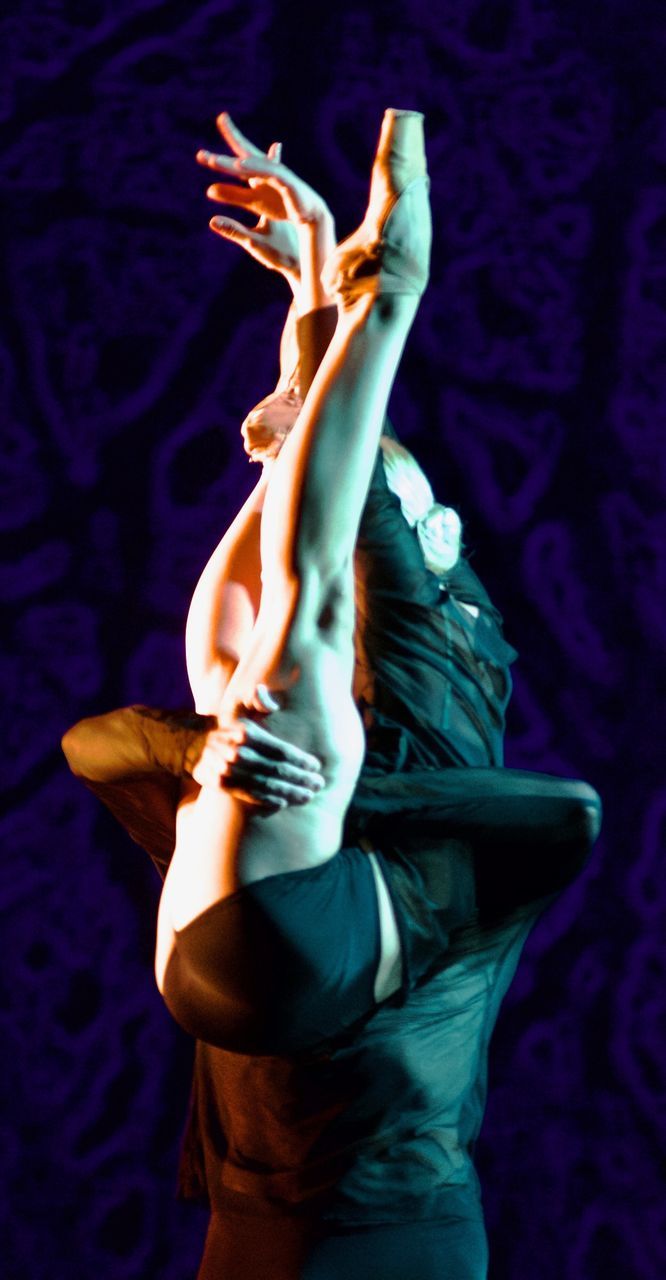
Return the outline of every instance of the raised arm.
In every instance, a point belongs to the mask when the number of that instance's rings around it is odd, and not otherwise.
[[[254,714],[220,725],[215,717],[222,697],[256,617],[260,592],[259,527],[267,476],[263,475],[213,554],[195,590],[188,619],[186,641],[187,665],[198,714],[179,713],[135,706],[82,720],[64,735],[62,746],[71,769],[96,794],[138,843],[148,850],[162,876],[166,871],[175,841],[175,812],[183,787],[207,784],[224,787],[245,801],[271,808],[306,803],[321,785],[320,761],[271,733]],[[284,275],[305,318],[305,330],[298,335],[302,346],[302,373],[309,384],[327,346],[335,313],[330,309],[323,328],[310,315],[329,302],[320,285],[321,267],[335,240],[333,219],[323,200],[292,174],[293,181],[279,192],[258,180],[230,187],[228,200],[260,215],[254,229],[227,219],[212,219],[213,230],[237,242],[261,262]],[[231,172],[237,159],[263,156],[224,115],[217,123],[235,156],[198,158],[221,172]],[[208,191],[213,200],[227,199],[226,190],[219,184]],[[275,145],[268,153],[277,157],[280,149]]]
[[[259,534],[267,477],[264,473],[211,556],[195,588],[188,614],[185,639],[187,670],[197,712],[206,715],[216,715],[226,686],[237,664],[240,653],[252,630],[259,606],[261,590],[261,573]]]

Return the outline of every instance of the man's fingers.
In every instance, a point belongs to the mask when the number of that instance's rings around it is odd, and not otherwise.
[[[249,726],[250,732],[246,734],[244,725],[230,735],[218,730],[210,734],[202,755],[202,760],[206,767],[211,765],[226,773],[239,772],[254,776],[261,783],[274,779],[294,783],[297,787],[319,790],[324,784],[318,759],[294,748],[294,762],[285,759],[279,754],[270,755],[263,742],[252,746],[250,740],[254,726]]]
[[[223,753],[225,758],[229,760],[233,769],[239,768],[254,772],[258,778],[274,778],[319,790],[324,786],[324,780],[321,773],[313,769],[307,769],[282,759],[268,759],[248,745],[239,745],[231,750],[231,754]]]
[[[265,755],[275,759],[281,759],[301,768],[317,772],[321,771],[321,762],[317,757],[306,752],[274,734],[257,722],[252,720],[242,721],[245,731],[245,740],[253,745]]]
[[[262,804],[303,804],[312,799],[319,789],[315,786],[271,775],[258,775],[254,769],[243,768],[238,762],[228,766],[222,762],[208,759],[197,767],[195,780],[201,785],[217,788],[222,787],[226,790]]]
[[[315,792],[312,788],[304,787],[294,783],[274,778],[266,779],[258,779],[252,774],[238,770],[220,780],[225,790],[235,793],[244,793],[257,802],[265,804],[277,803],[288,804],[304,804],[313,799]]]
[[[224,750],[230,743],[236,746],[248,744],[255,749],[258,758],[265,758],[270,762],[283,761],[306,771],[321,773],[322,763],[317,756],[307,752],[275,734],[264,726],[259,720],[243,717],[238,717],[229,723],[209,732],[207,738],[207,744]]]
[[[270,146],[267,153],[268,158],[279,163],[282,158],[282,142],[273,142]]]

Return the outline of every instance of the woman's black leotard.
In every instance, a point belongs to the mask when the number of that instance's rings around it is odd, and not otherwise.
[[[213,905],[179,932],[165,981],[165,999],[173,1015],[194,1037],[236,1052],[259,1054],[293,1053],[310,1048],[338,1035],[374,1009],[373,987],[380,954],[378,907],[373,869],[365,851],[350,846],[314,868],[272,875],[242,888]]]

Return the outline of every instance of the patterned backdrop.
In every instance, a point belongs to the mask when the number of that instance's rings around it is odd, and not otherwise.
[[[666,398],[666,16],[660,0],[419,0],[368,6],[275,0],[11,0],[0,27],[7,70],[0,93],[4,230],[1,384],[7,436],[1,452],[2,589],[13,609],[2,665],[2,756],[12,804],[3,822],[2,1032],[5,1271],[8,1280],[186,1280],[195,1272],[206,1215],[174,1200],[177,1155],[188,1093],[190,1046],[171,1023],[152,984],[151,957],[158,883],[149,862],[65,769],[57,741],[80,716],[136,700],[166,707],[188,703],[182,647],[183,615],[200,568],[255,476],[241,451],[237,428],[247,409],[273,386],[286,287],[207,231],[206,175],[192,163],[197,146],[215,146],[214,114],[227,108],[260,144],[285,139],[285,159],[325,192],[346,234],[362,214],[373,145],[384,105],[414,106],[426,111],[436,227],[433,279],[408,349],[391,416],[433,476],[438,496],[461,509],[468,543],[522,656],[510,722],[508,764],[589,778],[605,797],[605,832],[588,870],[535,930],[502,1016],[492,1056],[490,1105],[479,1154],[496,1280],[662,1280],[666,1273],[665,1088],[665,878],[658,861],[666,810],[663,770]]]

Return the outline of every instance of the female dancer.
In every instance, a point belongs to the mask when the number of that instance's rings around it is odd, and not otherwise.
[[[399,943],[395,914],[377,856],[342,846],[343,823],[360,769],[364,744],[362,725],[353,700],[353,550],[393,378],[427,278],[430,230],[422,120],[418,114],[388,111],[385,118],[372,176],[369,208],[360,231],[343,245],[330,264],[336,292],[345,298],[335,335],[296,423],[270,473],[261,520],[262,593],[256,623],[224,694],[221,714],[244,707],[262,710],[261,685],[280,703],[274,714],[277,732],[321,759],[324,786],[308,805],[261,816],[224,791],[203,787],[179,806],[176,846],[159,904],[156,979],[168,1006],[185,1029],[210,1043],[244,1052],[291,1052],[314,1047],[372,1013],[378,996],[391,994]]]

